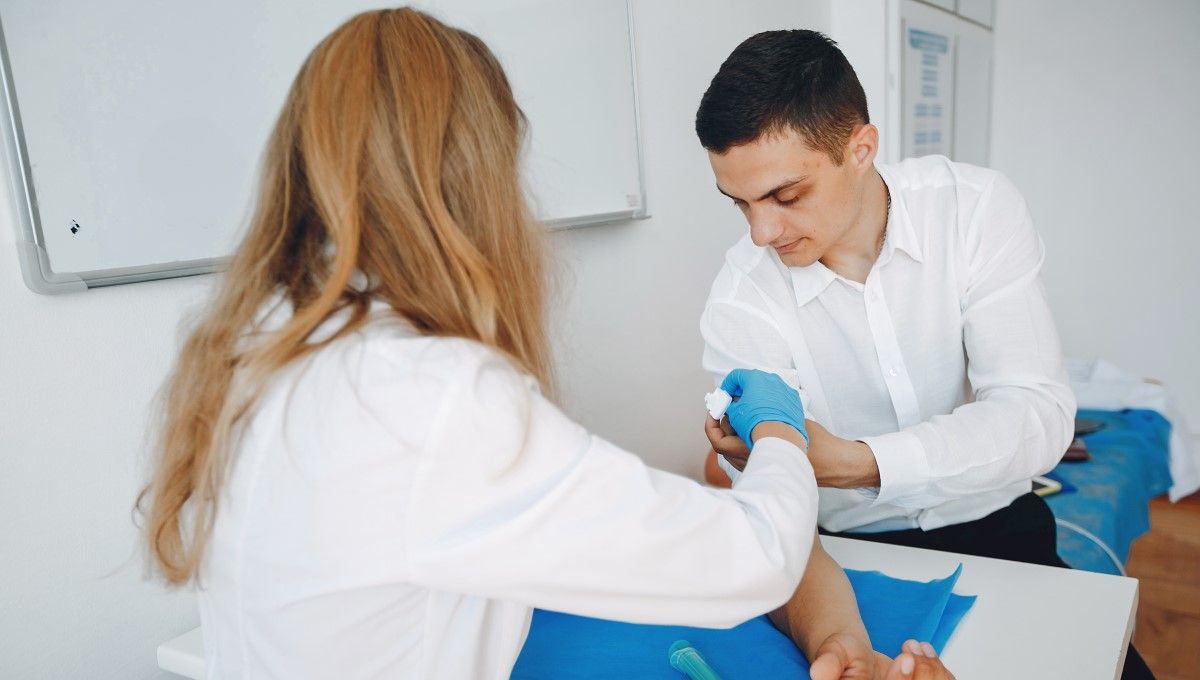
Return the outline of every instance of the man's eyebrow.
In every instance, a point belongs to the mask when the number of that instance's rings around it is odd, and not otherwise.
[[[778,185],[766,192],[756,200],[763,200],[782,190],[806,180],[808,176],[801,176],[787,179],[782,182]],[[717,188],[720,193],[734,200],[742,200],[728,193],[717,184]]]

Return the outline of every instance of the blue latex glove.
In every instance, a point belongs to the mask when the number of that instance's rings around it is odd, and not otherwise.
[[[790,387],[774,374],[754,369],[735,369],[728,374],[722,383],[721,388],[735,398],[726,411],[730,424],[738,435],[752,448],[751,433],[760,422],[772,421],[782,422],[795,428],[809,442],[809,437],[804,424],[805,416],[798,392]]]

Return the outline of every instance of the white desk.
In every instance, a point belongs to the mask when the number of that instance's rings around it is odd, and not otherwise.
[[[1119,676],[1132,631],[1137,599],[1137,580],[1128,578],[823,536],[822,541],[828,552],[845,568],[882,571],[893,577],[923,580],[947,577],[960,562],[965,566],[954,591],[979,596],[950,639],[942,656],[948,668],[961,680],[1009,680],[1013,678],[1059,680],[1063,678],[1107,679]],[[162,669],[195,679],[204,677],[202,640],[199,627],[158,647],[158,663]]]
[[[954,592],[979,596],[949,640],[942,657],[947,667],[960,679],[1103,679],[1119,677],[1132,631],[1139,587],[1135,579],[1087,572],[823,536],[823,546],[845,568],[880,571],[898,578],[926,580],[948,576],[960,561],[964,566]]]

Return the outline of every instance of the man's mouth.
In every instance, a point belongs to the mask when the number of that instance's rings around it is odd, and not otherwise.
[[[803,239],[801,238],[780,246],[774,247],[779,254],[785,254],[793,251],[797,249]]]

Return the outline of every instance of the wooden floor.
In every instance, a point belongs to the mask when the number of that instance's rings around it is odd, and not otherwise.
[[[1128,575],[1140,579],[1139,604],[1134,642],[1158,680],[1200,680],[1200,492],[1171,505],[1164,496],[1151,502],[1151,531],[1134,542],[1127,566]]]

